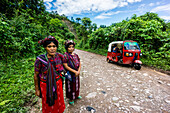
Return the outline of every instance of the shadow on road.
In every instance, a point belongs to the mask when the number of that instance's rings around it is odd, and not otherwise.
[[[129,64],[120,64],[116,62],[111,62],[109,63],[114,64],[121,67],[132,68],[133,68],[133,66]]]

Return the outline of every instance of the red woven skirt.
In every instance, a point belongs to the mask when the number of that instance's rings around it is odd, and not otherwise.
[[[41,81],[40,84],[41,91],[42,95],[42,113],[63,113],[65,108],[64,98],[63,93],[62,83],[62,79],[60,79],[56,82],[57,88],[57,94],[58,98],[55,100],[55,104],[52,106],[48,106],[48,104],[46,102],[46,83],[45,83]]]

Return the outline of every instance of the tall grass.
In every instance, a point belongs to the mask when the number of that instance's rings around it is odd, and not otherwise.
[[[12,112],[15,113],[22,112],[26,112],[29,108],[30,107],[26,107],[29,103],[33,103],[37,101],[38,99],[39,98],[35,97],[34,84],[34,66],[35,58],[31,57],[32,58],[22,59],[12,59],[11,58],[10,63],[6,64],[2,61],[0,61],[0,102],[0,112],[4,113],[8,113]],[[30,102],[31,99],[34,102]]]

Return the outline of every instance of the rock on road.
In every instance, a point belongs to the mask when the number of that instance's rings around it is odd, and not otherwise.
[[[170,76],[144,67],[142,66],[141,70],[136,70],[128,66],[122,66],[112,63],[106,63],[106,56],[104,56],[84,51],[80,50],[74,50],[79,56],[81,60],[82,67],[80,77],[81,84],[80,89],[80,94],[83,98],[80,100],[76,100],[74,106],[68,105],[68,101],[66,101],[67,108],[65,113],[88,113],[92,112],[101,113],[138,113],[136,112],[145,113],[170,113]]]
[[[99,55],[92,53],[80,50],[76,50],[75,52],[80,56],[82,66],[81,73],[80,77],[81,83],[80,93],[83,98],[80,100],[75,101],[75,106],[68,106],[67,111],[69,113],[88,113],[90,110],[87,108],[90,107],[95,108],[90,112],[103,113],[115,113],[120,112],[129,113],[129,112],[133,113],[138,112],[155,113],[170,112],[170,76],[157,72],[153,70],[142,67],[141,70],[136,70],[133,68],[126,66],[120,66],[116,64],[112,63],[106,63],[106,56]]]

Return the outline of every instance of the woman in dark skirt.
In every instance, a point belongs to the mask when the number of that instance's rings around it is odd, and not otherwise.
[[[65,80],[66,92],[66,97],[70,99],[70,100],[69,104],[74,105],[74,100],[76,99],[80,99],[83,97],[79,96],[80,83],[80,79],[79,74],[80,76],[81,65],[79,56],[75,53],[73,53],[73,52],[75,48],[75,43],[71,40],[67,40],[65,43],[65,48],[67,52],[64,53],[64,59],[63,64],[67,72],[67,75]]]
[[[35,71],[34,76],[35,90],[35,94],[40,97],[42,97],[42,113],[63,113],[65,108],[64,98],[63,95],[63,91],[62,80],[64,69],[62,63],[63,65],[63,55],[58,53],[56,53],[56,51],[58,47],[58,42],[54,37],[50,36],[49,36],[43,40],[39,41],[40,44],[43,45],[47,52],[48,53],[38,56],[35,62]]]

